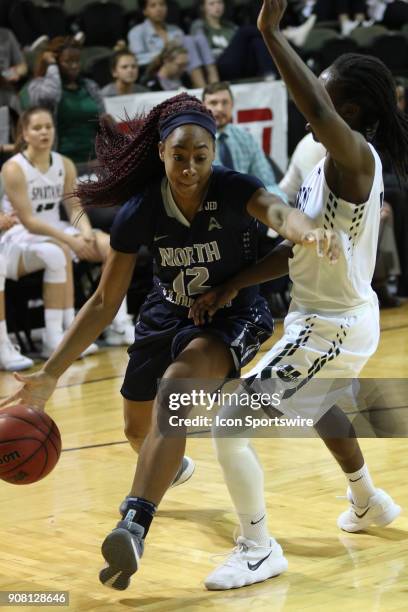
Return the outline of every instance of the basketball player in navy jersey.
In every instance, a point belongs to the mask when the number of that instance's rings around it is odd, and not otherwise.
[[[185,438],[167,437],[159,430],[157,416],[169,408],[166,393],[157,394],[157,378],[169,380],[200,378],[217,380],[239,375],[240,370],[256,353],[260,345],[272,332],[273,324],[265,301],[254,287],[244,290],[203,329],[187,317],[195,295],[221,283],[256,260],[257,219],[307,250],[315,242],[320,255],[335,261],[338,247],[335,235],[320,228],[303,213],[285,206],[279,198],[268,193],[258,179],[221,167],[213,167],[216,127],[214,117],[196,98],[181,94],[155,107],[145,118],[128,123],[126,133],[106,119],[102,123],[96,146],[101,166],[98,181],[80,186],[78,192],[83,205],[123,205],[115,220],[111,234],[111,251],[98,289],[78,314],[73,325],[58,348],[41,370],[30,377],[15,376],[23,383],[23,387],[3,404],[18,401],[43,409],[60,376],[113,317],[127,290],[132,274],[139,245],[147,245],[153,252],[157,266],[154,287],[142,308],[135,330],[135,342],[129,350],[130,359],[122,389],[125,400],[125,432],[133,447],[137,448],[148,430],[139,456],[135,478],[129,495],[121,507],[123,518],[105,540],[101,549],[108,565],[99,573],[102,583],[120,590],[127,588],[132,574],[137,570],[147,534],[158,505],[182,465],[185,446]]]
[[[248,374],[248,383],[254,391],[267,392],[286,382],[285,396],[276,415],[313,417],[317,431],[345,474],[349,507],[338,517],[337,524],[343,531],[354,532],[391,523],[402,511],[388,494],[374,486],[353,429],[346,416],[336,405],[377,347],[379,339],[379,314],[378,301],[371,285],[376,256],[383,188],[381,161],[373,144],[388,156],[401,179],[406,181],[408,173],[408,121],[397,105],[392,75],[382,62],[373,57],[351,54],[342,56],[317,79],[286,41],[278,26],[287,4],[285,0],[264,0],[258,21],[258,26],[295,103],[307,120],[316,140],[321,141],[328,153],[306,179],[298,195],[297,206],[318,223],[335,231],[339,237],[341,250],[335,273],[323,260],[317,269],[307,250],[288,244],[222,286],[197,299],[191,313],[197,324],[202,323],[204,314],[215,315],[217,308],[234,298],[242,288],[271,279],[276,274],[289,272],[293,285],[290,310],[285,320],[283,337]],[[263,471],[248,439],[215,437],[215,444],[226,482],[240,521],[241,534],[230,557],[206,579],[207,589],[231,589],[262,581],[283,572],[287,566],[281,547],[269,534],[263,492]],[[336,379],[337,386],[321,400],[318,395],[315,378]]]

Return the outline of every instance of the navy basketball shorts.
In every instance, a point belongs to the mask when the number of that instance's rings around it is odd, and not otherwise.
[[[265,300],[260,295],[249,305],[239,305],[221,309],[216,314],[211,323],[199,327],[194,324],[193,320],[187,318],[187,308],[181,314],[159,296],[152,294],[147,299],[141,309],[135,328],[135,341],[128,351],[130,358],[121,390],[122,395],[127,399],[133,401],[146,401],[153,400],[157,394],[158,379],[162,378],[168,367],[192,339],[206,333],[217,337],[230,349],[234,363],[233,370],[229,373],[229,377],[239,377],[241,368],[255,356],[261,345],[273,334],[273,320]]]

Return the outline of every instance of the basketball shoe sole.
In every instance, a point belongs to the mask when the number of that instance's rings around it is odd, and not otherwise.
[[[144,543],[142,538],[145,530],[139,524],[124,520],[118,523],[116,528],[105,538],[101,548],[103,556],[107,564],[100,572],[99,577],[102,584],[116,590],[124,590],[129,587],[131,577],[138,569],[144,548]]]

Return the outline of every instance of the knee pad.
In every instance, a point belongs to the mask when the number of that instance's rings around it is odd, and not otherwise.
[[[7,267],[6,260],[4,256],[0,254],[0,292],[4,292],[5,284],[6,273]]]
[[[64,251],[58,245],[48,242],[31,244],[23,253],[23,261],[26,272],[29,273],[44,269],[44,282],[54,284],[65,283],[67,279],[67,274],[66,267],[67,263]]]

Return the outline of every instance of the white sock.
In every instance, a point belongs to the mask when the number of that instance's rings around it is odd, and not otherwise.
[[[63,328],[64,330],[68,330],[72,324],[74,320],[75,316],[75,311],[73,307],[69,308],[65,308],[63,311]]]
[[[362,468],[352,473],[345,473],[351,492],[354,504],[360,507],[365,507],[367,504],[370,497],[375,494],[376,490],[374,486],[365,462]]]
[[[249,439],[227,438],[221,438],[213,437],[214,443],[218,459],[224,474],[224,478],[239,518],[241,529],[241,535],[261,546],[269,546],[271,538],[268,531],[264,495],[264,482],[263,471],[255,452],[249,444]]]
[[[266,510],[264,509],[257,513],[248,515],[246,514],[238,514],[241,530],[241,535],[261,546],[269,546],[271,538],[270,537],[267,524],[267,519]]]
[[[4,320],[0,321],[0,343],[4,343],[8,338],[6,323],[6,322],[7,321]]]
[[[59,341],[62,337],[63,333],[63,309],[50,309],[46,308],[48,309],[44,309],[45,328],[45,332],[44,339],[46,344],[50,346],[55,346]]]

